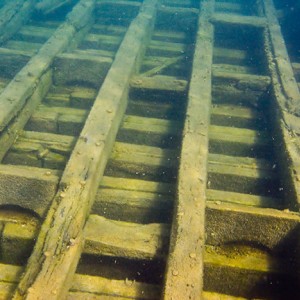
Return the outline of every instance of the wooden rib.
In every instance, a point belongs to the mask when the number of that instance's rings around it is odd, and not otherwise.
[[[158,1],[146,0],[142,5],[138,17],[133,21],[128,30],[117,54],[114,62],[97,97],[83,130],[61,180],[59,191],[54,199],[45,221],[42,226],[36,245],[28,263],[25,274],[21,281],[13,299],[35,299],[39,298],[56,299],[63,299],[66,295],[70,286],[83,246],[83,228],[97,191],[98,184],[103,174],[106,163],[111,151],[116,135],[127,105],[129,79],[138,67],[154,23]]]
[[[213,26],[209,21],[214,8],[214,1],[205,1],[200,4],[202,8],[199,18],[199,26],[193,63],[193,67],[188,97],[188,104],[182,144],[178,189],[178,197],[175,204],[170,245],[170,252],[168,260],[163,295],[164,299],[202,299],[203,279],[203,253],[205,229],[204,224],[206,192],[208,149],[208,132],[210,115],[211,97],[211,84],[213,41]]]

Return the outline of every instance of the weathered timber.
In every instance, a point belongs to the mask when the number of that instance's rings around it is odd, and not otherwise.
[[[1,111],[0,116],[0,131],[3,131],[6,126],[17,114],[24,106],[34,92],[39,81],[42,75],[47,71],[55,56],[66,48],[69,44],[71,40],[78,31],[87,24],[94,6],[94,1],[85,1],[78,4],[69,15],[66,22],[60,26],[50,39],[45,43],[39,51],[17,75],[15,79],[9,84],[1,94],[1,100],[0,107]]]
[[[228,155],[238,156],[259,157],[264,157],[271,150],[271,146],[270,141],[266,132],[241,128],[237,128],[221,126],[211,125],[209,134],[210,142],[210,151],[214,153],[225,153]]]
[[[214,64],[218,63],[227,64],[243,65],[247,65],[248,55],[248,53],[244,50],[237,49],[233,49],[222,47],[214,47],[213,54]]]
[[[41,297],[52,299],[63,299],[66,295],[70,286],[81,252],[83,244],[83,236],[82,231],[88,214],[92,205],[97,189],[96,183],[100,181],[120,123],[126,109],[128,88],[130,78],[138,67],[154,23],[157,6],[157,1],[145,1],[141,7],[138,17],[133,21],[128,30],[100,91],[65,171],[62,177],[59,191],[55,197],[39,235],[33,252],[30,258],[24,275],[13,299],[34,299]],[[63,233],[63,239],[58,233]]]
[[[213,65],[213,71],[224,71],[230,73],[246,74],[250,74],[254,75],[256,73],[256,69],[250,66],[239,65],[223,64],[219,63]]]
[[[50,204],[52,199],[56,192],[58,184],[58,179],[60,175],[59,171],[22,166],[1,165],[0,170],[0,205],[6,206],[19,206],[23,208],[34,212],[41,217],[44,217]]]
[[[217,204],[221,204],[222,202],[242,205],[259,207],[264,208],[270,208],[281,209],[283,208],[282,201],[279,199],[270,197],[254,195],[247,194],[241,193],[231,192],[220,190],[207,189],[207,201],[209,201],[213,202]]]
[[[10,38],[14,33],[18,31],[21,26],[28,20],[33,10],[37,0],[30,0],[26,1],[20,0],[14,1],[8,1],[0,10],[0,44],[4,42]]]
[[[155,147],[136,145],[121,143],[115,143],[113,152],[106,170],[106,174],[109,175],[134,178],[142,176],[146,180],[158,180],[165,182],[174,182],[176,177],[177,163],[176,155],[177,153],[175,150],[163,149]]]
[[[55,30],[55,28],[51,27],[50,28],[46,27],[29,25],[25,25],[17,32],[18,33],[14,36],[19,39],[37,43],[46,42],[47,39],[51,37],[51,36]]]
[[[122,142],[132,143],[145,145],[164,148],[173,148],[179,145],[180,143],[181,123],[177,121],[173,121],[155,118],[151,118],[139,117],[132,115],[126,115],[121,127],[118,133],[118,140]]]
[[[260,27],[265,27],[267,23],[265,18],[261,17],[251,16],[244,16],[231,14],[221,13],[214,13],[212,18],[212,22],[219,24],[223,26],[233,25],[236,26],[241,26]]]
[[[141,7],[141,2],[136,1],[112,0],[105,0],[103,1],[102,0],[95,2],[97,3],[96,8],[98,17],[99,16],[102,18],[106,18],[110,19],[112,17],[123,18],[130,19],[135,18],[139,11],[140,5]]]
[[[152,76],[160,72],[171,65],[176,63],[182,59],[183,59],[183,56],[177,56],[179,57],[165,59],[165,60],[163,64],[145,72],[139,75],[144,76]]]
[[[31,115],[34,110],[44,97],[48,91],[50,86],[52,83],[51,76],[52,78],[52,71],[47,71],[40,77],[36,87],[29,99],[26,103],[21,113],[17,115],[8,127],[4,129],[0,137],[0,161],[2,161],[5,155],[18,136],[20,131],[24,128],[24,126],[27,122],[31,116]],[[13,80],[17,80],[18,77]]]
[[[159,287],[156,285],[143,283],[130,280],[112,280],[97,276],[93,276],[78,274],[75,275],[73,284],[67,297],[68,300],[91,300],[134,299],[141,299],[149,300],[158,299],[160,294]],[[22,271],[22,267],[18,266],[1,264],[0,267],[2,277],[0,277],[0,296],[4,299],[8,299],[12,296],[13,290],[20,278]],[[203,292],[203,299],[208,300],[246,300],[246,298],[230,296],[230,295],[221,294],[214,292]]]
[[[235,72],[236,73],[225,71],[227,70],[217,70],[213,67],[213,79],[214,83],[219,84],[217,83],[227,84],[231,86],[231,87],[235,87],[239,90],[247,91],[248,92],[249,90],[256,91],[266,92],[270,85],[271,81],[269,76],[256,75],[250,74],[243,74]]]
[[[171,212],[173,205],[173,195],[155,192],[149,192],[134,190],[126,190],[122,185],[119,189],[115,188],[110,188],[100,187],[97,194],[92,210],[92,213],[96,213],[99,215],[115,220],[139,223],[148,223],[161,222],[165,223],[169,221],[171,217]],[[144,184],[142,180],[132,179],[126,179],[126,183],[134,180],[138,184]],[[148,183],[149,181],[144,180],[144,182]],[[151,182],[150,183],[154,184],[157,182]]]
[[[288,211],[280,211],[276,209],[263,209],[255,207],[245,206],[239,204],[221,203],[214,203],[210,201],[207,203],[206,214],[206,244],[214,246],[219,245],[224,245],[236,242],[242,242],[246,241],[250,244],[255,245],[259,245],[271,250],[274,254],[279,253],[287,247],[295,247],[299,230],[299,214]]]
[[[226,191],[233,191],[248,194],[252,193],[254,194],[263,195],[264,193],[271,194],[273,193],[275,196],[279,196],[279,191],[273,187],[273,181],[276,180],[276,174],[268,162],[262,159],[255,159],[246,157],[228,156],[221,154],[214,154],[210,153],[209,158],[208,173],[209,171],[208,186],[211,188]]]
[[[33,55],[32,51],[27,51],[23,49],[17,49],[0,48],[0,72],[3,77],[12,79],[18,72],[22,67],[26,65],[26,64]]]
[[[227,2],[224,1],[220,2],[216,2],[216,11],[219,12],[223,12],[240,13],[242,11],[243,7],[244,6],[240,3],[236,2]]]
[[[268,59],[268,65],[272,80],[272,93],[276,102],[273,108],[273,112],[276,117],[272,119],[276,134],[275,138],[278,140],[277,145],[276,152],[279,158],[279,166],[281,170],[285,186],[284,193],[287,200],[288,198],[288,205],[293,209],[299,210],[300,202],[300,188],[299,181],[300,171],[298,167],[300,164],[299,156],[300,150],[300,142],[297,133],[299,125],[299,118],[298,113],[300,96],[297,84],[293,72],[281,32],[279,24],[275,14],[275,9],[272,1],[267,0],[263,2],[267,18],[269,23],[268,30],[264,32],[265,51]]]
[[[262,129],[265,125],[265,119],[262,112],[257,109],[250,107],[245,107],[227,104],[214,104],[212,108],[211,123],[215,125],[230,126],[253,129]]]
[[[136,259],[153,259],[166,256],[169,233],[168,227],[164,224],[145,224],[145,225],[111,220],[95,215],[90,215],[86,226],[84,230],[84,234],[86,238],[84,249],[84,253],[91,254],[120,257],[128,257]]]
[[[85,120],[88,114],[86,110],[79,109],[67,107],[48,107],[41,104],[33,114],[30,120],[27,124],[25,129],[27,130],[44,132],[59,133],[65,135],[79,135],[82,128]]]
[[[12,148],[4,158],[4,163],[13,164],[25,165],[55,169],[64,169],[68,158],[74,146],[76,140],[74,137],[54,134],[50,133],[24,131]]]
[[[263,2],[267,20],[268,20],[268,29],[270,37],[271,49],[273,53],[273,58],[276,65],[280,80],[283,94],[284,92],[285,102],[281,104],[284,105],[284,109],[289,113],[294,114],[300,117],[300,94],[295,77],[294,76],[292,67],[285,44],[281,31],[279,23],[276,16],[276,12],[272,0],[264,0]]]
[[[141,89],[150,90],[160,90],[169,91],[184,92],[187,88],[187,81],[185,80],[178,79],[171,76],[155,75],[157,76],[149,77],[139,76],[133,77],[130,83],[132,88],[133,87],[143,90]]]
[[[55,70],[54,73],[54,83],[58,85],[82,83],[88,84],[90,86],[99,87],[103,82],[108,70],[112,63],[112,59],[107,57],[101,57],[94,55],[90,55],[90,53],[86,53],[85,54],[83,50],[80,54],[76,53],[64,53],[57,56],[54,60],[53,66]]]
[[[186,118],[184,130],[179,173],[178,192],[177,198],[175,202],[169,254],[167,265],[163,295],[163,299],[202,299],[203,281],[203,254],[205,229],[204,224],[206,192],[208,149],[208,134],[210,114],[211,98],[211,82],[213,47],[213,37],[214,33],[213,26],[209,21],[214,9],[214,1],[205,1],[201,3],[201,11],[199,17],[199,25],[195,49],[191,79],[188,95],[188,100]]]
[[[37,43],[24,41],[14,40],[10,40],[6,42],[5,45],[8,49],[17,50],[24,49],[22,50],[28,52],[32,55],[36,54],[41,47],[42,47],[42,43]]]
[[[187,8],[181,8],[169,7],[161,5],[158,14],[158,18],[157,22],[156,27],[160,29],[165,29],[170,27],[170,24],[172,24],[172,30],[185,31],[190,31],[193,27],[193,25],[197,19],[198,11],[198,9],[192,8],[193,9]]]
[[[250,296],[256,299],[265,298],[268,296],[271,297],[273,288],[274,290],[273,282],[279,282],[288,277],[288,271],[283,269],[280,265],[277,257],[268,253],[265,249],[262,249],[248,246],[241,243],[237,243],[233,245],[229,245],[209,247],[205,247],[205,276],[204,285],[206,290],[211,291],[216,291],[220,293],[227,293],[231,295],[236,295],[246,297]],[[266,288],[262,289],[259,287],[258,282],[266,282]],[[240,284],[242,280],[244,284]],[[238,282],[239,284],[234,284]]]
[[[259,278],[266,275],[273,280],[278,277],[286,276],[285,271],[280,268],[278,260],[282,247],[287,247],[293,243],[297,234],[297,227],[299,223],[299,215],[288,213],[281,213],[275,210],[270,210],[262,213],[261,210],[230,205],[221,205],[215,210],[216,205],[208,204],[208,225],[213,231],[208,231],[210,240],[216,238],[212,246],[205,246],[204,262],[206,274],[206,288],[223,292],[229,291],[234,294],[241,294],[246,297],[256,285]],[[102,217],[91,215],[85,228],[85,237],[86,241],[84,253],[114,257],[135,258],[143,260],[149,258],[155,259],[166,255],[169,226],[164,224],[150,224],[144,225],[108,220]],[[98,294],[104,294],[113,289],[114,284],[110,284],[104,289],[100,283],[104,279],[108,284],[109,280],[99,277],[89,277],[85,275],[85,278],[90,278],[90,292],[93,293],[92,288],[94,280],[99,284]],[[83,275],[75,275],[74,279],[78,285],[73,285],[70,290],[84,291],[87,287],[83,287],[78,279]],[[226,274],[226,284],[215,285],[212,276],[221,279]],[[234,284],[241,275],[246,273],[251,274],[244,279],[242,286]],[[252,242],[264,246],[251,247],[243,242],[250,236]],[[4,272],[8,282],[14,281],[9,274],[10,271],[8,267]],[[247,227],[251,232],[242,231]],[[275,252],[270,255],[268,248]],[[224,226],[218,227],[219,221]],[[121,291],[115,291],[120,296]],[[265,236],[264,232],[268,232],[268,236]],[[19,243],[15,238],[14,242]],[[253,231],[257,235],[252,235]],[[234,235],[241,232],[242,234]]]
[[[45,15],[51,13],[53,13],[62,6],[73,3],[76,1],[74,0],[39,0],[35,7],[36,10],[41,13]]]

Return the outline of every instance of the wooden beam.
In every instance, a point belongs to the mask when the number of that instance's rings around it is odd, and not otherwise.
[[[265,27],[267,23],[265,18],[264,17],[250,16],[245,16],[234,14],[218,13],[214,13],[213,17],[212,18],[212,22],[213,22],[217,24],[221,24],[226,26],[231,25],[240,26],[261,27]]]
[[[203,253],[205,234],[205,226],[204,222],[205,216],[207,171],[208,151],[208,132],[210,121],[211,93],[212,62],[213,52],[213,41],[214,31],[213,26],[209,21],[212,15],[214,8],[214,1],[203,1],[201,4],[201,10],[199,18],[199,25],[195,49],[191,79],[188,95],[188,102],[181,154],[181,160],[179,172],[178,195],[175,204],[170,245],[170,250],[165,277],[165,282],[163,294],[163,299],[202,299],[203,283]]]
[[[55,197],[39,235],[33,252],[30,258],[24,275],[15,294],[14,299],[35,299],[39,298],[56,299],[64,299],[66,296],[73,279],[77,264],[81,254],[84,240],[83,235],[83,228],[97,192],[98,184],[102,176],[118,130],[127,106],[128,90],[130,77],[138,68],[154,24],[157,9],[158,1],[147,0],[142,3],[139,15],[131,24],[120,47],[113,64],[101,88],[79,139],[72,154],[61,180],[59,191]]]

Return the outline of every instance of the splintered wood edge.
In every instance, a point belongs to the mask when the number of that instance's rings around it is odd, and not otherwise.
[[[60,188],[54,199],[40,232],[33,252],[30,258],[24,275],[14,295],[14,299],[33,299],[40,298],[62,299],[66,296],[76,269],[77,263],[81,255],[83,244],[83,228],[93,202],[110,153],[120,124],[126,109],[129,83],[130,78],[137,68],[154,25],[158,1],[147,0],[142,3],[139,15],[131,24],[117,53],[114,61],[101,88],[81,134],[62,177]]]
[[[214,9],[214,1],[203,1],[201,7],[201,11],[199,17],[198,31],[192,70],[190,87],[188,95],[188,102],[181,154],[181,161],[179,173],[178,193],[178,197],[175,203],[175,209],[171,235],[170,248],[170,252],[168,260],[163,295],[163,299],[202,299],[203,281],[203,254],[205,230],[204,222],[205,216],[206,185],[208,153],[208,130],[210,121],[211,91],[213,38],[214,27],[209,21]]]

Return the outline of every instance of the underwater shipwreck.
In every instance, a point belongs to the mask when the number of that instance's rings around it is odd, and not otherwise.
[[[161,299],[176,300],[300,299],[300,57],[300,2],[296,0],[110,0],[2,0],[0,6],[0,299],[81,299]]]

